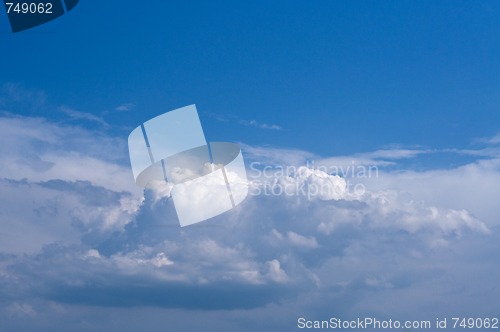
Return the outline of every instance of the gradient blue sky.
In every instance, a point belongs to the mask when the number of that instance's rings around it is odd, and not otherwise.
[[[494,135],[498,129],[500,34],[500,5],[495,1],[387,1],[383,2],[327,1],[256,1],[180,2],[162,1],[140,4],[130,1],[97,4],[83,0],[77,10],[44,26],[17,34],[10,34],[6,16],[2,14],[1,75],[3,81],[22,83],[31,88],[49,91],[51,104],[65,105],[100,116],[123,102],[136,104],[135,112],[125,115],[105,115],[113,129],[118,125],[133,126],[147,118],[173,108],[196,102],[211,140],[237,140],[249,143],[301,148],[321,154],[345,154],[373,149],[392,144],[408,146],[419,145],[446,148],[466,145],[474,138]],[[235,121],[254,121],[282,127],[283,131],[266,131],[256,134],[255,128],[243,128],[232,123],[218,123],[210,114],[233,117]],[[57,119],[58,114],[42,114]]]
[[[0,320],[1,331],[232,331],[298,331],[297,318],[317,319],[371,317],[394,320],[463,317],[498,317],[500,311],[499,262],[500,210],[500,2],[496,1],[149,1],[81,1],[73,11],[47,24],[13,35],[5,14],[0,13]],[[276,189],[295,184],[308,188],[323,186],[340,190],[334,195],[250,195],[239,207],[194,227],[180,228],[168,189],[160,187],[144,191],[135,186],[128,158],[127,135],[141,123],[161,113],[195,103],[208,141],[235,141],[242,145],[250,180],[263,180]],[[377,167],[378,173],[373,177],[343,176],[298,167],[312,161],[316,167]],[[274,173],[267,177],[257,174],[251,163],[273,167]],[[363,186],[363,193],[342,190],[344,184]],[[296,171],[286,175],[277,172],[289,166]]]

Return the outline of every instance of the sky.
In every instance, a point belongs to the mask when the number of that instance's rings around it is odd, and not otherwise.
[[[500,4],[495,1],[296,1],[138,2],[127,1],[98,3],[82,0],[72,11],[51,22],[23,32],[11,33],[6,13],[0,13],[0,267],[0,331],[105,331],[295,331],[299,317],[315,320],[368,318],[401,320],[432,320],[448,317],[500,317],[499,266],[500,128]],[[198,225],[180,228],[169,191],[162,187],[143,190],[135,185],[129,161],[127,137],[134,128],[157,115],[196,103],[206,140],[236,142],[242,147],[252,194],[236,208]],[[326,193],[314,191],[319,187],[329,189]]]

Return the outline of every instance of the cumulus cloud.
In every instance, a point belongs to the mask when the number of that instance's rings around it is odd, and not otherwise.
[[[295,245],[295,246],[313,249],[318,247],[318,244],[314,236],[306,237],[301,235],[294,232],[288,232],[287,237],[291,244]]]
[[[62,125],[50,122],[42,118],[25,117],[8,114],[0,119],[0,140],[5,143],[0,146],[2,157],[0,168],[2,178],[19,180],[26,179],[30,181],[46,181],[58,179],[68,181],[84,180],[117,191],[126,191],[138,193],[138,190],[130,179],[130,170],[127,164],[128,160],[126,142],[125,140],[107,136],[97,131],[87,130],[77,126]]]
[[[0,138],[4,143],[0,148],[2,159],[0,166],[2,188],[1,192],[3,213],[0,217],[3,225],[0,246],[3,252],[36,252],[49,243],[79,243],[81,236],[118,230],[128,223],[136,212],[142,200],[142,195],[130,181],[130,174],[128,168],[116,162],[121,159],[116,155],[116,147],[121,146],[112,138],[105,138],[101,135],[81,128],[55,124],[40,118],[9,116],[0,119]]]
[[[496,160],[480,161],[458,168],[419,172],[404,170],[393,172],[382,170],[377,178],[358,180],[366,186],[362,191],[351,190],[351,179],[316,168],[303,166],[309,159],[326,160],[306,151],[244,146],[246,157],[263,165],[295,166],[288,172],[262,174],[252,186],[252,195],[234,209],[200,224],[180,229],[171,196],[173,187],[163,182],[152,184],[143,193],[135,187],[127,159],[125,138],[115,138],[75,126],[62,125],[38,118],[10,116],[0,118],[0,138],[7,143],[2,145],[0,220],[4,227],[0,233],[0,315],[10,329],[22,329],[22,319],[29,318],[34,326],[43,326],[49,320],[64,317],[66,326],[89,319],[89,325],[74,325],[81,331],[110,327],[117,312],[146,317],[148,312],[159,310],[153,319],[157,323],[177,322],[176,331],[188,331],[210,322],[211,326],[237,331],[259,330],[259,321],[267,320],[270,331],[292,328],[297,315],[315,314],[352,316],[361,313],[383,315],[388,312],[403,315],[425,309],[428,314],[449,314],[452,310],[485,309],[494,306],[499,294],[494,288],[495,283],[498,228],[461,204],[447,205],[441,196],[456,196],[454,182],[461,178],[470,201],[480,190],[471,183],[479,170],[485,186],[497,178],[499,170]],[[381,150],[355,157],[371,161],[392,163],[419,156],[423,151]],[[455,301],[447,308],[429,306],[446,296]],[[202,323],[189,320],[193,311],[207,320]],[[476,270],[480,283],[476,283],[468,269]],[[93,318],[98,310],[102,315],[98,325]],[[461,294],[471,300],[472,307],[459,298]],[[125,323],[123,331],[134,330]],[[489,193],[496,193],[493,184]]]
[[[432,169],[423,171],[407,170],[401,170],[397,172],[388,172],[381,169],[377,178],[352,179],[356,181],[362,181],[367,187],[374,191],[389,190],[398,190],[407,192],[416,200],[431,202],[437,206],[459,210],[465,209],[489,225],[496,225],[500,224],[498,216],[500,212],[496,199],[500,194],[500,188],[497,184],[500,180],[500,159],[496,157],[490,157],[486,159],[479,159],[464,165],[449,169]]]

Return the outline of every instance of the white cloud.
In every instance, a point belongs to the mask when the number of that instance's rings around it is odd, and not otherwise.
[[[210,112],[204,112],[204,114],[220,122],[236,122],[241,125],[246,126],[253,127],[266,130],[272,130],[279,131],[283,130],[282,126],[276,124],[272,124],[262,123],[254,119],[252,120],[246,120],[238,119],[232,114],[218,114]]]
[[[390,172],[380,171],[378,178],[372,178],[360,179],[368,188],[374,191],[393,189],[408,192],[417,200],[429,202],[438,207],[460,210],[464,209],[478,217],[489,225],[500,225],[500,220],[498,216],[500,212],[500,208],[497,203],[497,197],[500,197],[500,187],[496,184],[500,183],[500,158],[480,160],[461,166],[449,169],[427,170],[423,171],[403,170],[396,172]]]
[[[392,172],[383,169],[377,178],[358,180],[366,185],[366,191],[358,193],[350,191],[349,179],[300,166],[310,159],[326,160],[306,151],[246,146],[245,151],[250,160],[266,165],[296,165],[292,174],[278,174],[269,182],[274,186],[298,188],[290,194],[249,196],[239,207],[196,226],[179,228],[170,196],[171,186],[154,185],[143,194],[136,190],[128,164],[124,140],[110,137],[74,126],[55,124],[46,120],[11,116],[0,119],[0,137],[5,144],[1,146],[0,219],[3,227],[0,236],[0,319],[6,319],[9,327],[14,327],[23,313],[39,324],[63,316],[78,321],[106,311],[97,329],[111,325],[116,313],[162,310],[156,317],[187,318],[186,309],[202,316],[210,309],[211,317],[246,320],[249,324],[238,325],[228,322],[228,330],[252,331],[258,328],[256,320],[273,319],[275,331],[281,329],[291,312],[331,314],[332,303],[342,303],[336,314],[351,315],[392,310],[397,314],[416,312],[420,306],[434,315],[449,313],[453,310],[489,310],[498,297],[493,276],[497,274],[498,228],[470,210],[483,208],[493,215],[500,167],[496,159],[480,160],[458,168],[416,172],[402,169]],[[424,150],[378,150],[352,157],[359,161],[396,164],[401,160],[418,157]],[[454,299],[446,308],[427,308],[429,303],[439,302],[444,296]],[[189,327],[179,327],[179,331],[203,327],[203,323],[192,322]],[[314,191],[317,187],[330,188],[328,192]],[[465,293],[471,304],[461,299]]]
[[[65,114],[73,120],[81,120],[98,123],[99,124],[105,127],[109,126],[106,121],[102,118],[90,113],[78,111],[65,106],[62,106],[58,109]]]
[[[241,125],[255,127],[260,129],[275,130],[279,131],[284,129],[280,126],[275,124],[269,124],[257,122],[256,120],[252,120],[248,121],[246,120],[242,120],[239,122]]]
[[[260,147],[250,146],[243,144],[243,150],[248,161],[253,164],[255,168],[259,168],[259,164],[263,166],[286,167],[294,167],[305,166],[322,170],[328,173],[335,173],[344,177],[348,177],[356,174],[361,170],[378,172],[379,167],[395,166],[399,160],[409,159],[417,157],[424,154],[436,153],[437,151],[418,149],[392,149],[379,150],[371,152],[359,153],[347,156],[340,156],[324,157],[307,151],[294,149],[287,149],[268,147]]]
[[[356,156],[363,156],[375,159],[385,159],[394,160],[412,158],[416,157],[422,154],[430,153],[434,152],[430,150],[414,149],[385,149],[381,150],[377,150],[372,152],[356,154]]]
[[[500,133],[497,133],[497,134],[491,137],[486,137],[475,140],[479,143],[484,143],[493,145],[500,144]]]
[[[318,157],[313,153],[306,151],[294,149],[287,149],[268,147],[258,147],[242,144],[242,149],[246,158],[251,162],[257,162],[266,165],[288,165],[299,166],[305,164],[309,160],[313,160]]]
[[[0,140],[5,143],[0,146],[1,159],[0,170],[3,178],[19,180],[26,179],[30,181],[47,181],[55,179],[70,181],[88,181],[95,185],[101,186],[117,191],[126,191],[138,193],[139,189],[134,185],[132,176],[128,165],[118,162],[128,159],[126,155],[126,140],[105,136],[98,132],[83,129],[79,127],[55,124],[39,118],[12,116],[0,117]]]
[[[345,180],[337,175],[330,175],[320,170],[306,168],[308,167],[301,166],[293,173],[289,175],[285,175],[278,177],[273,181],[273,185],[271,189],[271,193],[282,193],[295,196],[303,195],[309,198],[317,198],[325,200],[346,198],[347,185]],[[277,186],[282,190],[276,190]]]
[[[282,270],[281,267],[279,260],[274,259],[272,260],[267,262],[267,263],[269,267],[269,278],[277,282],[282,283],[286,282],[290,279],[289,278],[285,271]]]
[[[132,110],[134,107],[135,109],[135,104],[131,103],[125,103],[120,105],[115,108],[116,111],[125,112]]]
[[[294,232],[288,232],[287,236],[290,243],[296,246],[301,247],[313,249],[318,247],[318,244],[315,237],[312,236],[308,237],[303,236]]]
[[[3,189],[0,193],[4,214],[0,215],[3,227],[1,233],[0,250],[11,253],[36,252],[46,245],[52,243],[76,244],[80,242],[80,237],[89,232],[112,232],[123,228],[135,215],[142,201],[142,192],[135,187],[130,169],[117,163],[116,148],[120,146],[115,139],[77,127],[60,125],[38,118],[8,116],[0,118],[0,140],[5,143],[0,146],[2,157],[0,168]]]

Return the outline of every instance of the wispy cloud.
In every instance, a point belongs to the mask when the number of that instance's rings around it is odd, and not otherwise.
[[[90,113],[78,111],[71,108],[64,106],[62,106],[58,109],[65,114],[73,120],[81,120],[99,123],[100,124],[106,127],[110,126],[109,125],[103,118]]]
[[[120,105],[115,108],[116,111],[124,112],[132,110],[136,105],[132,103],[125,103]]]
[[[385,149],[381,150],[377,150],[372,152],[357,154],[359,156],[377,159],[389,159],[394,160],[412,158],[416,157],[421,154],[431,153],[431,150],[421,149]]]
[[[310,160],[314,160],[320,158],[317,155],[308,151],[296,149],[288,149],[272,147],[263,147],[241,144],[246,158],[251,161],[256,161],[268,165],[280,166],[291,165],[297,166],[305,164]]]
[[[47,99],[46,92],[39,90],[32,90],[25,88],[22,84],[14,83],[4,83],[0,88],[0,106],[10,106],[11,103],[15,103],[18,107],[23,105],[32,108],[39,108],[46,104]]]
[[[484,143],[493,145],[500,144],[500,133],[497,133],[497,134],[491,137],[485,137],[477,139],[476,142],[480,143]]]
[[[287,149],[271,147],[261,147],[251,146],[243,144],[243,149],[247,156],[251,160],[257,160],[261,162],[276,166],[297,165],[309,163],[314,163],[315,166],[323,166],[334,165],[338,166],[361,165],[366,165],[387,166],[394,165],[400,160],[415,158],[424,154],[435,153],[436,151],[428,149],[386,149],[369,152],[327,157],[320,156],[307,151],[295,149]]]
[[[246,126],[250,126],[255,127],[260,129],[275,130],[283,130],[283,128],[281,126],[274,124],[261,123],[255,120],[249,120],[251,121],[245,120],[241,120],[238,122],[242,125]]]
[[[278,131],[283,130],[282,126],[275,124],[262,123],[254,119],[250,120],[239,119],[231,114],[218,114],[210,112],[205,112],[204,114],[220,122],[234,122],[244,126],[254,127],[256,128],[268,130],[274,130]]]

